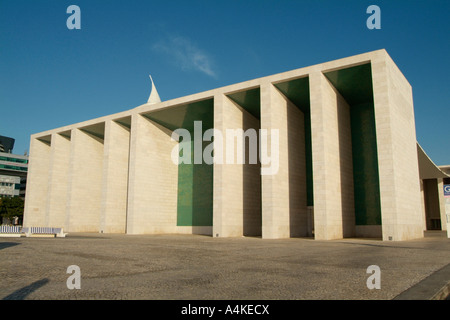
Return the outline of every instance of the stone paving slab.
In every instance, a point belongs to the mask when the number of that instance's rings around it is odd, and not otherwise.
[[[410,241],[390,242],[368,239],[348,239],[329,241],[319,241],[307,238],[275,240],[245,237],[239,238],[217,238],[195,235],[130,235],[83,233],[73,233],[64,238],[0,238],[0,299],[7,300],[92,300],[160,300],[348,300],[432,299],[448,283],[450,258],[450,238],[426,238]],[[380,289],[367,289],[367,279],[372,275],[366,272],[370,265],[380,266]],[[66,272],[71,264],[80,267],[80,289],[67,289],[67,279],[73,275]],[[407,296],[420,284],[427,279],[427,294]],[[436,282],[435,273],[441,278]]]

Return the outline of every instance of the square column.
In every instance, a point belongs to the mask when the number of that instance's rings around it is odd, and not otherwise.
[[[421,202],[422,220],[422,228],[424,231],[427,230],[427,226],[426,221],[427,220],[426,215],[427,217],[426,210],[426,206],[425,201],[426,203],[425,192],[425,181],[421,179],[420,180],[420,188]]]
[[[373,80],[373,88],[378,152],[381,208],[383,240],[405,240],[423,237],[423,218],[421,202],[420,183],[418,167],[417,144],[415,130],[412,90],[410,85],[385,51],[379,51],[371,60]]]
[[[132,114],[131,126],[128,203],[127,226],[126,232],[130,234],[143,234],[172,233],[176,232],[177,218],[177,203],[178,165],[172,161],[171,154],[178,155],[178,142],[171,140],[172,131],[139,114]]]
[[[304,117],[302,112],[270,83],[266,82],[261,85],[261,130],[267,134],[267,142],[262,135],[260,142],[261,153],[270,157],[270,163],[266,164],[261,159],[262,185],[262,238],[286,238],[307,235],[307,210],[306,173]]]
[[[446,207],[446,199],[444,196],[444,186],[443,179],[438,177],[437,181],[437,185],[439,204],[439,208],[441,224],[441,230],[447,230],[447,226]]]
[[[104,156],[103,171],[100,227],[100,232],[111,233],[125,233],[126,229],[127,199],[128,195],[128,175],[129,151],[130,129],[126,126],[115,121],[110,120],[105,122]]]
[[[259,162],[251,163],[249,152],[254,152],[257,159],[257,152],[259,120],[225,95],[219,94],[214,97],[214,128],[221,136],[215,136],[214,180],[213,225],[213,236],[226,237],[253,236],[261,235],[261,182]],[[239,158],[241,151],[245,152],[245,158]],[[232,150],[228,149],[231,145]],[[251,150],[252,146],[256,149]]]
[[[315,239],[322,240],[340,239],[344,237],[354,236],[355,229],[352,152],[351,136],[350,107],[346,101],[320,71],[310,73],[311,124],[312,138],[312,151],[314,186],[314,225]]]
[[[51,150],[51,136],[47,136],[48,140],[44,140],[32,137],[30,143],[30,152],[27,179],[27,186],[24,213],[23,227],[41,226],[45,226],[45,220],[47,204],[48,181],[50,164]]]
[[[43,226],[52,227],[65,227],[67,198],[68,178],[68,174],[70,158],[71,143],[70,138],[70,130],[66,135],[62,135],[59,133],[52,133],[52,139],[50,161],[50,166],[48,178],[48,183],[47,204],[45,222]]]
[[[68,188],[67,209],[65,227],[68,232],[98,232],[100,223],[101,200],[102,188],[103,158],[103,139],[80,128],[74,128],[71,134],[71,147],[70,164],[68,178],[69,179]]]

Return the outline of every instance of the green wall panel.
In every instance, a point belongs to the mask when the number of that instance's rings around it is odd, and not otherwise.
[[[367,103],[373,101],[373,93],[372,84],[371,67],[370,63],[365,64],[343,69],[341,69],[325,73],[325,75],[345,99],[350,106],[358,105],[363,103]]]
[[[372,103],[367,103],[351,107],[351,129],[352,135],[354,188],[355,208],[355,225],[381,225],[381,210],[379,184],[376,135],[374,112],[374,107]]]
[[[238,104],[247,111],[251,114],[258,119],[260,119],[260,88],[258,88],[242,91],[232,94],[228,95],[228,97]]]
[[[178,167],[178,193],[177,226],[212,226],[213,194],[213,165],[209,165],[204,163],[200,164],[194,164],[194,144],[192,140],[189,142],[182,142],[179,144],[191,149],[191,164],[180,163]],[[211,142],[206,142],[204,146],[208,145]]]
[[[292,102],[304,113],[309,113],[310,109],[309,81],[309,77],[304,77],[302,78],[296,79],[274,84],[276,88],[277,88]]]

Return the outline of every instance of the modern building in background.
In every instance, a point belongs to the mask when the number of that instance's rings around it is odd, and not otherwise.
[[[435,231],[438,230],[447,230],[450,223],[450,166],[436,166],[419,145],[418,146],[419,172],[421,183],[421,188],[423,199],[423,206],[425,221],[425,230]]]
[[[416,141],[412,88],[385,50],[371,52],[244,82],[168,101],[161,102],[152,82],[152,92],[147,103],[123,112],[31,135],[29,172],[25,206],[24,227],[41,226],[62,227],[68,232],[96,232],[137,234],[182,233],[206,234],[216,237],[260,236],[264,238],[282,238],[312,236],[316,239],[339,239],[347,237],[374,237],[397,241],[424,237],[424,230],[448,227],[443,223],[445,208],[439,212],[440,225],[431,204],[441,207],[441,180],[450,176],[433,164]],[[233,145],[233,155],[239,152],[250,153],[250,145],[245,143],[243,148],[224,132],[228,130],[247,132],[251,129],[261,133],[257,138],[260,154],[266,146],[271,160],[222,162],[224,155],[218,152],[220,146]],[[213,139],[214,162],[201,161],[192,163],[173,161],[173,155],[198,150],[208,153]],[[180,127],[194,136],[200,134],[203,142],[172,138]],[[224,142],[215,134],[212,140],[209,128],[223,134]]]
[[[12,138],[0,136],[0,197],[11,197],[18,196],[25,198],[26,181],[27,177],[28,163],[28,156],[24,155],[17,155],[12,153],[15,140]]]
[[[1,136],[0,134],[0,152],[12,153],[13,147],[14,147],[15,139],[9,137]]]

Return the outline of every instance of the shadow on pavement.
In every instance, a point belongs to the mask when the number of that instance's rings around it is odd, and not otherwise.
[[[0,250],[15,246],[20,244],[21,243],[13,242],[2,242],[4,243],[0,243]]]
[[[36,290],[40,288],[49,282],[48,278],[43,278],[45,279],[38,280],[27,286],[22,288],[3,298],[3,300],[23,300],[30,294]]]

